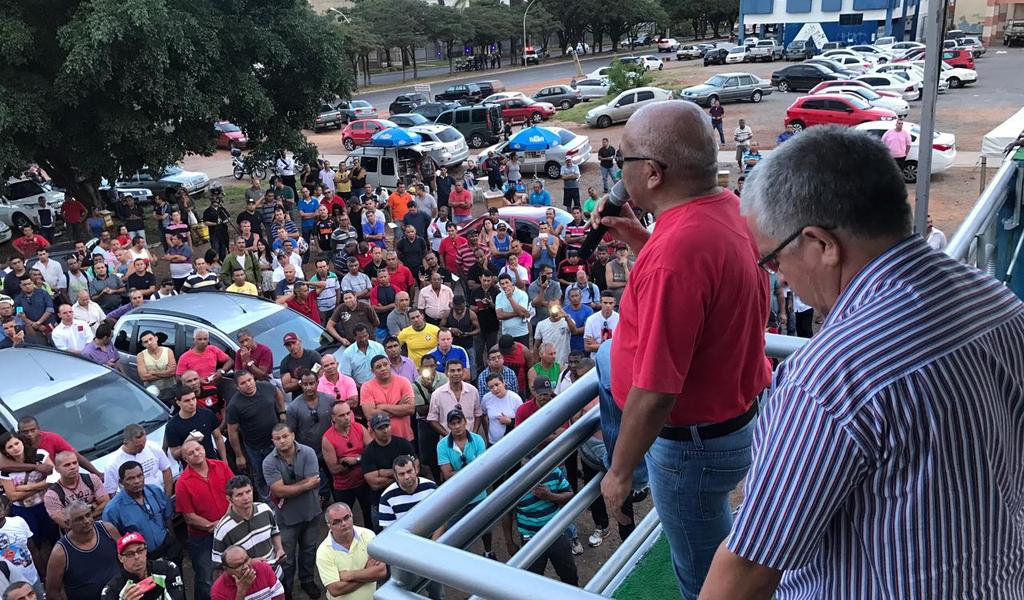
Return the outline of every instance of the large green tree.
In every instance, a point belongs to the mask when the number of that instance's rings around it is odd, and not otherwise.
[[[427,7],[425,18],[425,34],[428,39],[439,42],[444,45],[446,58],[449,64],[449,72],[454,73],[454,66],[453,61],[456,55],[462,56],[461,48],[457,53],[455,47],[457,43],[468,40],[472,40],[475,34],[475,29],[472,23],[466,19],[463,10],[447,6],[440,4]]]
[[[0,0],[0,161],[8,175],[28,162],[38,162],[59,184],[87,203],[97,201],[98,180],[147,165],[157,166],[177,162],[190,153],[211,153],[215,145],[213,123],[219,119],[231,120],[244,129],[258,153],[284,147],[308,155],[311,150],[300,129],[312,122],[321,99],[349,93],[352,83],[335,25],[328,18],[316,15],[305,0]]]

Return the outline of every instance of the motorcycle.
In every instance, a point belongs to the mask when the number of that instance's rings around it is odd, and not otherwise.
[[[233,175],[236,180],[240,180],[247,175],[261,180],[267,177],[267,171],[265,165],[257,163],[247,165],[246,159],[242,157],[242,153],[240,149],[232,147],[231,151],[232,159]]]

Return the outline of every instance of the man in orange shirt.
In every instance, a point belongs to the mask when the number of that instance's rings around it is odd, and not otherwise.
[[[392,221],[397,222],[402,221],[408,211],[408,204],[413,201],[412,196],[407,192],[403,183],[398,183],[395,191],[390,194],[387,199],[387,203],[391,214]]]
[[[378,413],[384,413],[390,416],[393,434],[409,441],[413,440],[411,416],[415,411],[414,399],[411,384],[404,376],[392,374],[390,362],[386,355],[378,355],[371,360],[371,367],[374,377],[363,384],[360,390],[361,404],[365,418],[369,421]]]

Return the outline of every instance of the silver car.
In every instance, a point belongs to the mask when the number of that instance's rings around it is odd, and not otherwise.
[[[588,125],[604,128],[613,124],[627,121],[632,114],[645,104],[659,101],[672,99],[672,92],[661,88],[651,87],[639,87],[622,92],[609,102],[597,106],[587,112],[585,120]]]
[[[580,92],[581,98],[585,101],[597,98],[603,98],[609,94],[609,81],[605,78],[588,78],[576,82],[575,89]]]
[[[554,179],[559,178],[561,166],[565,163],[566,157],[571,158],[574,165],[581,167],[591,156],[592,152],[589,137],[558,127],[545,127],[559,134],[560,144],[544,151],[530,152],[517,152],[522,159],[521,173],[526,176],[535,172],[542,173],[548,177]],[[507,155],[511,153],[507,148],[507,142],[502,142],[484,149],[477,155],[476,160],[479,165],[492,152]]]
[[[207,173],[187,171],[175,165],[171,165],[161,169],[156,169],[148,167],[144,167],[132,174],[125,177],[117,182],[117,187],[140,187],[148,189],[155,193],[161,193],[170,188],[183,188],[191,195],[202,193],[209,187],[210,180]]]
[[[737,101],[750,101],[756,103],[761,101],[762,97],[771,94],[773,89],[770,81],[763,80],[752,74],[739,72],[717,74],[702,84],[683,89],[680,93],[680,99],[693,101],[703,106],[711,105],[711,99],[717,99],[722,103]]]
[[[430,124],[407,127],[408,131],[417,133],[422,137],[424,142],[436,142],[442,150],[432,151],[431,155],[440,166],[451,167],[461,165],[469,157],[469,148],[464,136],[456,129],[447,125]]]

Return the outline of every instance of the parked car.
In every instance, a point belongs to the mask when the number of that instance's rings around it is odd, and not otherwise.
[[[848,49],[868,58],[873,60],[874,64],[884,64],[893,59],[892,55],[874,45],[855,45],[848,48]]]
[[[389,104],[388,111],[389,115],[409,113],[415,108],[430,101],[426,94],[418,92],[404,94],[399,95]]]
[[[0,219],[0,243],[5,243],[9,241],[13,238],[13,232],[10,226],[9,226],[4,222]]]
[[[973,57],[978,58],[982,56],[986,53],[986,49],[978,37],[965,37],[958,40],[958,49],[965,49],[971,51]]]
[[[566,158],[572,159],[573,164],[581,167],[591,157],[592,151],[589,137],[575,133],[569,130],[557,127],[545,127],[557,133],[561,144],[543,151],[517,153],[524,160],[520,171],[525,175],[535,172],[542,173],[552,179],[558,179],[561,166],[565,163]],[[478,165],[492,151],[505,155],[511,154],[506,140],[481,151],[476,158]]]
[[[952,133],[933,132],[932,157],[931,174],[943,172],[952,166],[956,158],[956,138]],[[902,170],[905,182],[914,184],[917,180],[920,146],[919,141],[920,129],[917,124],[904,121],[904,130],[910,131],[912,143]],[[895,127],[895,121],[875,121],[861,124],[856,126],[857,130],[862,130],[880,138],[888,131]]]
[[[378,112],[370,103],[362,100],[338,100],[337,107],[343,115],[346,123],[359,119],[374,119],[378,118]]]
[[[753,36],[748,36],[743,39],[742,45],[749,48],[755,46],[760,40],[760,38]]]
[[[388,120],[403,128],[407,128],[418,125],[430,124],[434,122],[421,114],[413,113],[407,113],[403,114],[390,115]]]
[[[703,64],[705,66],[726,64],[726,59],[730,51],[723,48],[716,48],[707,51],[704,55]]]
[[[526,206],[506,206],[498,208],[498,218],[508,224],[511,233],[522,245],[525,252],[532,252],[532,244],[539,234],[539,224],[546,220],[546,209],[553,209],[555,213],[555,223],[563,226],[573,221],[570,213],[558,207]],[[474,219],[462,227],[460,233],[464,235],[474,231],[479,232],[483,227],[483,221],[489,218],[486,214]]]
[[[970,51],[954,49],[955,50],[944,50],[942,54],[942,61],[951,66],[969,69],[975,69],[975,62],[973,56]]]
[[[580,91],[567,85],[555,85],[543,88],[536,93],[533,98],[534,100],[554,105],[562,109],[568,109],[583,101],[582,95]]]
[[[315,133],[331,127],[340,128],[344,126],[346,118],[342,111],[338,108],[337,101],[330,103],[325,102],[321,105],[312,127]]]
[[[658,49],[658,53],[670,53],[678,51],[679,44],[677,40],[673,38],[660,38],[657,43]]]
[[[880,37],[875,40],[874,45],[885,50],[889,50],[891,46],[896,43],[896,38],[893,36],[883,36],[885,37]]]
[[[676,52],[676,56],[677,60],[689,60],[702,58],[704,53],[706,50],[696,45],[686,45],[680,47]]]
[[[645,70],[649,71],[654,70],[662,70],[664,65],[661,59],[652,55],[642,55],[644,56],[630,57],[622,57],[618,59],[621,63],[626,64],[634,63],[643,66]]]
[[[946,31],[945,38],[946,39],[958,40],[968,35],[967,33],[961,30],[955,29],[950,30]]]
[[[25,417],[33,417],[47,430],[58,434],[103,472],[123,442],[123,429],[128,424],[140,424],[146,432],[148,439],[159,446],[163,441],[164,427],[170,416],[168,408],[137,383],[109,368],[73,354],[41,346],[0,350],[0,380],[4,381],[0,395],[0,427],[5,431],[18,431],[18,421]],[[178,471],[177,462],[172,460],[172,471]]]
[[[516,98],[525,99],[530,98],[525,93],[517,91],[510,92],[500,92],[491,94],[480,101],[480,104],[494,103],[511,98]]]
[[[968,84],[976,83],[978,78],[977,71],[973,69],[953,66],[945,62],[940,62],[941,67],[940,76],[941,80],[947,82],[950,88],[961,88]],[[923,61],[920,63],[923,69]]]
[[[680,93],[680,98],[692,101],[704,106],[709,106],[712,100],[717,99],[723,103],[735,101],[750,101],[755,103],[760,102],[763,96],[772,94],[773,89],[770,81],[763,80],[750,73],[734,72],[714,75],[702,84],[683,89]]]
[[[824,57],[837,63],[847,70],[860,73],[864,73],[870,70],[874,66],[871,62],[859,56],[853,56],[842,54],[832,54]]]
[[[542,58],[540,54],[532,47],[527,47],[524,52],[522,59],[522,63],[525,67],[525,65],[536,64],[540,64]]]
[[[958,47],[958,41],[954,39],[948,39],[943,41],[942,46],[943,49],[953,49]]]
[[[834,73],[841,78],[852,78],[860,73],[848,69],[834,60],[823,58],[819,56],[802,62],[805,64],[817,64]]]
[[[1012,47],[1016,44],[1024,42],[1024,19],[1013,19],[1006,21],[1003,30],[1003,45],[1007,47]]]
[[[449,101],[453,101],[468,104],[478,102],[488,94],[483,93],[479,85],[472,83],[467,83],[463,84],[457,84],[449,86],[442,92],[434,95],[434,102]]]
[[[748,62],[749,60],[748,54],[749,50],[749,46],[736,46],[729,50],[725,58],[725,64],[734,64]]]
[[[505,92],[506,88],[500,80],[494,79],[490,80],[486,80],[475,82],[475,83],[480,89],[483,98],[493,94],[498,93]]]
[[[201,194],[209,187],[210,179],[206,173],[200,172],[187,171],[176,165],[170,165],[160,169],[144,167],[135,172],[117,181],[117,186],[134,187],[140,187],[148,189],[155,194],[162,193],[169,189],[183,188],[191,195]]]
[[[585,101],[595,98],[602,98],[608,95],[609,91],[609,83],[607,79],[588,78],[576,82],[575,88],[580,94],[581,99]]]
[[[822,51],[825,51],[837,49],[841,49],[845,46],[844,42],[838,41],[831,41],[825,42],[822,46]]]
[[[765,61],[770,62],[783,58],[784,50],[782,46],[774,39],[760,40],[756,45],[750,48],[747,54],[748,58],[751,62]]]
[[[528,121],[534,123],[539,123],[550,118],[556,114],[554,106],[547,102],[539,102],[529,98],[507,98],[492,104],[501,107],[501,117],[507,123]]]
[[[899,117],[907,117],[909,114],[909,104],[904,99],[887,96],[882,96],[868,87],[860,86],[836,86],[812,95],[831,94],[849,94],[854,95],[868,102],[872,107],[890,109]]]
[[[247,146],[247,137],[238,126],[226,121],[220,121],[214,124],[214,129],[217,135],[216,146],[221,149],[227,149],[236,148],[245,149]]]
[[[153,192],[147,188],[137,187],[131,187],[123,182],[116,183],[113,194],[111,194],[110,181],[103,177],[98,188],[101,196],[108,199],[107,205],[109,209],[113,210],[114,203],[118,197],[128,196],[132,196],[137,204],[146,204],[152,202],[153,198]]]
[[[596,69],[585,76],[588,79],[607,79],[611,66],[607,66]]]
[[[360,119],[349,122],[342,131],[342,145],[349,151],[353,151],[356,147],[369,144],[373,135],[388,128],[398,126],[393,122],[388,120],[378,119]]]
[[[915,100],[920,100],[922,93],[922,83],[915,79],[911,80],[897,72],[879,73],[874,72],[858,76],[854,79],[870,84],[877,91],[888,91],[900,93],[903,99],[910,101]]]
[[[906,50],[897,58],[892,61],[896,63],[903,62],[909,62],[917,60],[923,60],[925,55],[926,47],[919,47],[917,48],[913,48]]]
[[[809,90],[824,81],[840,79],[840,77],[823,66],[816,64],[800,63],[784,67],[771,74],[771,85],[778,88],[780,92],[799,91]]]
[[[455,102],[428,102],[415,107],[408,112],[422,115],[431,121],[435,121],[439,115],[448,110],[458,108],[462,104]]]
[[[454,126],[465,138],[471,148],[480,148],[497,142],[500,138],[503,127],[502,114],[502,108],[494,104],[461,107],[445,111],[438,116],[435,123]]]
[[[894,57],[894,60],[900,58],[908,51],[916,49],[924,49],[925,45],[919,42],[906,41],[902,42],[897,42],[884,48],[887,51]]]
[[[783,54],[784,60],[804,60],[813,58],[818,52],[816,45],[810,38],[805,40],[794,40],[787,46]]]
[[[653,102],[673,99],[670,91],[654,87],[639,87],[622,92],[609,102],[596,106],[586,114],[585,120],[588,125],[603,128],[619,122],[624,122],[643,105]]]
[[[445,150],[434,142],[424,142],[413,146],[393,147],[367,146],[359,147],[349,153],[344,162],[350,168],[354,159],[358,158],[362,167],[366,170],[366,183],[374,188],[382,187],[388,190],[394,189],[400,181],[408,185],[413,174],[418,174],[416,167],[424,156],[438,157]]]
[[[453,167],[460,165],[469,157],[469,151],[467,143],[463,135],[452,126],[437,124],[425,124],[408,127],[409,131],[417,133],[422,137],[424,142],[435,142],[442,150],[438,152],[431,152],[432,156],[440,166]]]
[[[837,87],[860,87],[871,90],[882,96],[893,98],[902,98],[902,94],[893,92],[875,90],[870,84],[857,80],[834,80],[830,81],[824,81],[813,88],[808,93],[812,95]]]
[[[10,179],[0,190],[0,221],[9,226],[8,233],[12,227],[17,234],[21,235],[21,228],[27,225],[38,225],[38,199],[41,195],[46,198],[46,204],[58,214],[64,201],[64,193],[54,189],[49,182],[41,184],[32,179]]]
[[[855,96],[843,94],[822,94],[798,98],[786,111],[785,126],[791,126],[798,131],[814,125],[835,124],[851,127],[865,122],[896,119],[896,114],[890,110],[872,107],[865,101]]]

